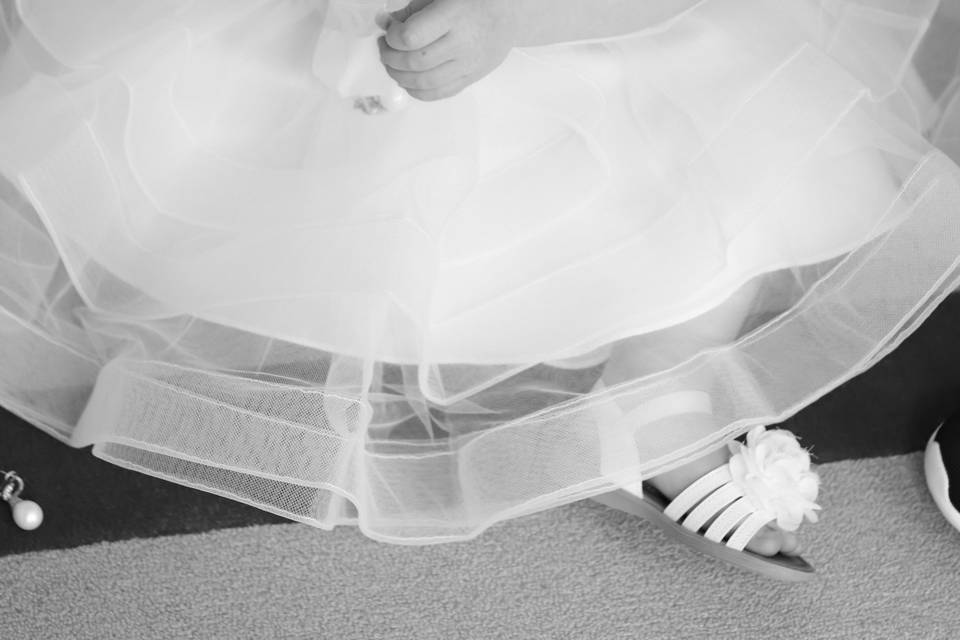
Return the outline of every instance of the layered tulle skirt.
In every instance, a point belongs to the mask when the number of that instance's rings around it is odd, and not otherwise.
[[[227,496],[322,528],[355,523],[369,536],[390,542],[427,543],[470,538],[498,521],[587,497],[682,464],[758,425],[780,421],[865,369],[896,347],[960,282],[960,169],[949,156],[960,157],[960,10],[932,0],[705,0],[640,32],[611,39],[514,51],[502,67],[455,98],[370,115],[328,81],[330,23],[342,0],[115,1],[0,0],[0,404],[66,442],[119,465]],[[711,416],[711,430],[687,429],[673,418],[688,410]]]

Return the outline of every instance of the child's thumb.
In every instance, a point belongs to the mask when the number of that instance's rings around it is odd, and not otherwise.
[[[434,0],[411,0],[405,7],[391,13],[392,18],[397,21],[402,22],[406,21],[410,17],[429,5],[433,3]]]

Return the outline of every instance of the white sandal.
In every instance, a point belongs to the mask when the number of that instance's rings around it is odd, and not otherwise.
[[[956,416],[938,426],[928,441],[924,457],[924,472],[927,486],[935,503],[943,515],[954,528],[960,531],[960,504],[955,503],[951,496],[951,479],[953,483],[953,495],[957,495],[958,470],[955,464],[958,438],[960,431],[960,416]]]
[[[765,525],[776,522],[786,530],[795,530],[803,519],[815,522],[820,507],[814,503],[820,480],[810,469],[809,454],[799,446],[792,433],[782,430],[766,430],[761,426],[751,431],[746,445],[733,442],[731,460],[696,480],[671,502],[651,486],[625,488],[592,498],[599,503],[649,520],[671,537],[685,543],[697,551],[720,559],[730,564],[776,580],[795,582],[810,580],[815,576],[814,568],[801,557],[779,553],[773,556],[760,555],[744,548]],[[785,464],[796,471],[797,487],[791,492],[765,481],[765,465]]]

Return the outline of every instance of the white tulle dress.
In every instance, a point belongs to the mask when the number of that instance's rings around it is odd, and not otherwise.
[[[0,404],[58,438],[116,464],[232,498],[322,528],[351,523],[376,540],[419,544],[467,539],[500,521],[588,497],[681,464],[761,424],[777,423],[862,371],[896,347],[960,282],[960,169],[950,157],[960,158],[960,4],[954,0],[710,0],[684,2],[674,16],[624,37],[517,50],[491,75],[450,100],[401,104],[376,114],[362,107],[363,90],[379,82],[363,0],[0,0]],[[712,415],[707,434],[673,426],[663,400],[691,390],[707,399],[693,410]],[[733,334],[702,328],[741,315]]]

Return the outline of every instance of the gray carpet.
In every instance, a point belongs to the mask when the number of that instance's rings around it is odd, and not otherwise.
[[[323,533],[300,525],[263,526],[16,555],[0,560],[0,639],[292,638],[371,639],[589,638],[602,640],[661,638],[960,638],[960,535],[943,521],[925,492],[919,455],[824,464],[823,521],[806,529],[804,555],[820,569],[817,581],[799,586],[773,583],[733,570],[674,545],[647,524],[592,503],[580,503],[502,524],[471,543],[423,548],[388,546],[370,542],[352,528]]]

